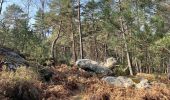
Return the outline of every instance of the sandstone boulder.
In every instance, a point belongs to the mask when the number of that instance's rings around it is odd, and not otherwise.
[[[2,61],[7,62],[14,63],[16,65],[21,65],[28,66],[28,62],[26,60],[23,55],[15,51],[8,48],[0,47],[0,60],[4,60]]]
[[[120,87],[130,87],[136,84],[132,81],[133,80],[124,76],[115,77],[111,76],[106,77],[101,79],[109,84]]]
[[[78,59],[80,60],[76,61],[76,65],[80,68],[90,72],[93,72],[97,74],[108,75],[112,73],[113,73],[110,69],[102,66],[97,62],[89,59]]]

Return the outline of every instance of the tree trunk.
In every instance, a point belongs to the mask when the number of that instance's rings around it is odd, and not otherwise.
[[[40,9],[41,17],[42,21],[44,21],[45,16],[44,12],[45,14],[45,0],[40,0],[41,5]],[[41,37],[42,39],[46,37],[45,34],[44,30],[45,28],[44,22],[42,23],[41,32]]]
[[[140,59],[139,62],[139,72],[142,73],[142,63]]]
[[[61,32],[61,26],[62,22],[60,22],[58,33],[55,39],[52,43],[51,50],[52,59],[54,60],[54,67],[56,65],[55,52],[55,45],[60,36]]]
[[[134,60],[135,60],[135,63],[136,73],[139,73],[139,67],[138,62],[136,56]]]
[[[79,40],[80,46],[80,56],[82,60],[84,57],[83,52],[83,48],[82,37],[81,24],[81,19],[80,12],[81,14],[80,9],[80,0],[78,0],[78,19],[79,23],[78,21],[79,25],[79,29],[78,27],[79,31],[79,35],[80,41]]]
[[[128,50],[128,46],[126,38],[126,33],[125,35],[126,31],[124,28],[123,21],[121,17],[121,29],[123,36],[125,49],[127,60],[128,65],[130,74],[131,75],[133,76],[132,65],[131,64],[130,55]]]
[[[105,42],[104,47],[104,62],[107,58],[107,44]]]
[[[126,35],[127,29],[125,29],[125,25],[124,24],[123,19],[124,18],[120,17],[120,23],[121,29],[120,30],[123,35],[123,37],[125,49],[127,60],[129,71],[131,76],[132,75],[133,77],[132,64],[131,66],[130,55],[128,49],[128,43],[127,45]],[[121,1],[119,0],[119,6],[120,14],[122,12],[121,3]],[[127,28],[127,27],[126,26],[126,28]]]
[[[2,8],[4,1],[5,0],[1,0],[0,5],[0,16],[2,12]]]
[[[130,56],[128,50],[127,41],[126,43],[125,41],[125,47],[127,59],[129,69],[130,73],[130,75],[134,76],[133,75],[132,66],[131,65]],[[126,41],[125,32],[124,34],[123,32],[123,36],[125,40]]]
[[[170,80],[170,65],[169,63],[167,67],[169,68],[167,68],[168,74],[167,72],[168,76],[168,80]]]
[[[94,42],[95,46],[95,60],[98,61],[98,54],[97,45],[96,36],[95,36],[94,40],[95,44]]]
[[[72,23],[71,22],[71,26],[72,38],[72,50],[73,56],[72,57],[74,62],[76,62],[77,58],[75,46],[75,39],[73,29]]]

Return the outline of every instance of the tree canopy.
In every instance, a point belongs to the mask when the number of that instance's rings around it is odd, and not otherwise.
[[[40,63],[46,59],[53,58],[57,64],[63,61],[69,63],[78,59],[83,58],[87,58],[98,61],[103,61],[109,57],[115,57],[118,62],[120,68],[124,69],[129,68],[130,73],[132,76],[135,72],[145,72],[150,73],[159,72],[163,73],[167,72],[167,66],[169,62],[170,47],[169,20],[169,3],[165,0],[88,0],[86,3],[82,0],[42,0],[38,1],[34,0],[25,0],[22,2],[26,7],[16,4],[12,4],[7,6],[5,10],[1,11],[0,26],[0,45],[18,50],[28,56],[28,59],[33,59]],[[34,9],[37,9],[35,15],[29,12]],[[36,2],[40,2],[36,6],[31,4]],[[2,1],[0,9],[4,6]],[[33,19],[29,17],[33,15]]]

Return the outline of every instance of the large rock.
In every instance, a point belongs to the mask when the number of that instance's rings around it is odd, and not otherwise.
[[[90,72],[93,72],[97,74],[107,75],[113,73],[110,69],[102,66],[97,62],[89,59],[78,59],[80,60],[76,61],[76,64],[78,67]]]
[[[21,65],[28,66],[28,63],[22,55],[17,52],[14,51],[8,48],[0,47],[0,60],[2,60],[6,62],[14,63],[16,65]]]
[[[144,89],[153,88],[151,87],[156,86],[165,88],[168,86],[166,84],[158,82],[154,81],[156,82],[151,82],[151,83],[146,79],[141,79],[139,83],[135,83],[131,78],[128,78],[124,76],[112,77],[114,76],[108,76],[101,79],[102,80],[106,82],[111,85],[119,87],[127,87],[125,88],[130,87],[134,86],[136,89]]]
[[[109,76],[101,79],[109,84],[120,87],[130,87],[136,84],[132,81],[132,79],[122,76],[117,77]]]
[[[139,89],[143,89],[151,87],[151,86],[148,80],[147,79],[143,79],[139,82],[141,83],[136,84],[136,88]]]

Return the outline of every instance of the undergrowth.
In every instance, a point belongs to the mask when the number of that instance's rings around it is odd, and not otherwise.
[[[89,73],[76,67],[69,67],[66,65],[62,65],[54,68],[48,68],[54,73],[50,82],[42,82],[39,77],[38,73],[34,72],[32,69],[28,69],[23,67],[19,68],[15,73],[11,72],[8,72],[4,71],[0,72],[0,100],[5,100],[3,99],[10,100],[126,100],[170,100],[170,88],[161,86],[160,84],[155,85],[148,89],[136,89],[132,87],[130,88],[124,88],[111,86],[104,82],[99,79],[96,74],[90,73]],[[149,78],[155,78],[151,76],[150,76]]]
[[[0,72],[0,99],[4,99],[4,98],[12,100],[37,100],[41,98],[40,92],[42,91],[36,87],[35,83],[36,83],[40,82],[38,81],[39,77],[37,73],[36,73],[32,70],[28,68],[22,67],[19,68],[15,71],[17,72],[12,72],[4,71]]]

